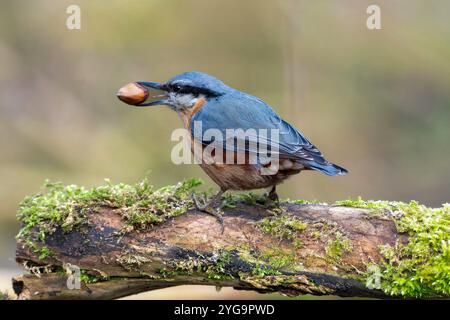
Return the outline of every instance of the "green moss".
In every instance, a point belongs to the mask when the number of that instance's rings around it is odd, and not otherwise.
[[[209,279],[217,280],[232,279],[233,277],[231,274],[227,273],[226,268],[227,266],[230,262],[230,256],[231,258],[230,252],[229,252],[225,250],[220,250],[213,255],[213,262],[215,262],[213,265],[206,268],[206,273]]]
[[[176,271],[167,269],[168,268],[162,268],[157,271],[157,273],[163,278],[169,278],[173,277],[178,274],[177,273]]]
[[[237,249],[239,258],[244,262],[251,266],[252,266],[250,273],[253,276],[258,276],[262,277],[272,275],[277,275],[282,274],[282,271],[286,269],[290,270],[295,269],[297,263],[296,258],[297,258],[295,253],[289,250],[287,252],[281,249],[282,248],[265,249],[261,251],[253,249],[251,249],[248,245],[244,244]]]
[[[379,246],[383,259],[380,264],[376,265],[372,263],[368,265],[368,269],[377,270],[377,277],[379,277],[380,288],[385,292],[391,295],[420,298],[427,297],[436,297],[450,294],[450,204],[445,204],[440,208],[429,208],[414,201],[407,203],[391,201],[366,201],[359,198],[355,200],[350,199],[336,202],[337,205],[371,209],[376,213],[383,212],[395,222],[398,231],[409,235],[406,243],[397,242],[394,246]],[[373,274],[367,273],[365,278],[373,282]]]
[[[313,239],[317,240],[321,238],[322,236],[321,232],[317,230],[315,230],[310,233],[310,234]]]
[[[293,199],[287,199],[283,201],[298,204],[321,204],[325,205],[326,203],[318,201],[319,200],[313,200],[297,199],[291,200]]]
[[[396,213],[395,220],[398,230],[409,235],[408,243],[404,244],[397,242],[394,247],[388,246],[379,247],[384,259],[381,265],[381,286],[384,291],[393,295],[400,295],[408,297],[431,297],[450,293],[450,204],[445,204],[442,208],[430,209],[413,201],[409,204],[401,203],[391,203],[391,210]]]
[[[334,260],[340,260],[340,259],[344,253],[349,252],[352,250],[352,245],[350,240],[345,237],[340,231],[336,232],[335,238],[333,239],[328,240],[327,245],[325,249],[325,251],[328,257]]]
[[[155,190],[151,184],[145,179],[135,185],[113,184],[107,179],[105,185],[88,189],[81,186],[71,185],[65,186],[60,183],[51,183],[47,181],[44,185],[42,193],[27,197],[20,203],[17,217],[22,226],[17,238],[24,240],[25,245],[30,245],[33,251],[39,250],[43,259],[51,254],[47,247],[38,245],[35,243],[45,243],[45,237],[59,228],[66,232],[87,222],[90,214],[103,207],[113,208],[121,214],[127,225],[127,230],[148,227],[184,213],[194,206],[191,197],[192,190],[202,182],[198,179],[190,179],[173,186],[168,186]]]
[[[96,275],[91,274],[86,270],[80,270],[80,281],[87,284],[100,282],[102,281],[106,281],[110,279],[108,276]]]
[[[282,273],[270,264],[275,263],[278,267],[287,265],[280,257],[283,254],[280,252],[278,257],[274,257],[274,251],[269,251],[264,253],[259,251],[253,250],[248,249],[250,248],[239,248],[239,256],[241,260],[247,263],[252,266],[249,274],[253,277],[262,277],[281,274]],[[241,272],[240,277],[244,276],[246,277],[250,276]]]
[[[354,208],[370,209],[372,213],[372,216],[379,216],[385,213],[391,212],[392,206],[396,204],[401,204],[401,202],[397,202],[380,200],[364,200],[360,197],[356,198],[358,199],[354,199],[348,198],[350,199],[336,201],[334,204],[335,206],[356,207]]]
[[[247,248],[243,249],[229,251],[225,250],[214,251],[211,255],[203,255],[199,254],[198,257],[194,255],[185,259],[173,261],[157,272],[164,278],[172,278],[178,275],[189,275],[206,274],[209,279],[214,280],[228,280],[238,278],[242,276],[262,277],[278,275],[282,275],[282,269],[286,267],[291,267],[295,260],[295,255],[291,253],[287,254],[278,250],[269,250],[264,252],[252,251]],[[240,261],[237,265],[232,263],[232,255],[235,260],[238,256]],[[247,268],[251,266],[247,272],[242,272],[242,268]]]
[[[252,268],[251,273],[253,276],[264,277],[268,276],[281,275],[281,272],[267,265],[258,263]]]
[[[295,254],[291,252],[287,253],[283,252],[284,251],[277,249],[279,250],[273,250],[264,252],[261,254],[261,258],[265,261],[268,266],[277,270],[280,270],[286,267],[291,267],[295,262]]]
[[[231,255],[229,251],[223,250],[219,250],[214,252],[209,256],[198,255],[198,257],[194,257],[192,256],[182,260],[173,261],[166,268],[162,268],[157,272],[164,278],[169,278],[178,275],[190,275],[198,273],[205,273],[210,280],[227,280],[235,278],[231,273],[227,271],[227,266],[230,262]]]
[[[282,239],[294,240],[298,234],[307,228],[307,224],[299,220],[296,217],[286,214],[278,216],[265,218],[257,222],[258,227],[265,233],[270,234]]]
[[[28,238],[25,242],[25,244],[33,253],[38,254],[38,258],[41,260],[43,260],[48,257],[52,256],[52,252],[51,251],[47,246],[43,245],[38,245],[34,242],[29,239]]]
[[[251,193],[228,193],[224,195],[221,204],[222,208],[236,208],[237,204],[241,203],[249,205],[258,205],[265,206],[269,204],[274,204],[266,196],[249,192]]]
[[[356,198],[358,199],[351,199],[351,198],[343,200],[339,200],[334,203],[334,205],[341,206],[352,207],[363,208],[374,209],[385,208],[387,207],[389,202],[387,201],[380,201],[364,200],[360,197]]]

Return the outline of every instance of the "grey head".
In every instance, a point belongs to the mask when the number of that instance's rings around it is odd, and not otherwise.
[[[141,81],[136,83],[144,87],[149,91],[147,99],[136,106],[166,105],[177,111],[194,106],[198,99],[202,97],[206,99],[210,99],[219,97],[225,94],[232,89],[216,78],[207,74],[199,72],[185,72],[174,77],[164,83],[150,82]]]

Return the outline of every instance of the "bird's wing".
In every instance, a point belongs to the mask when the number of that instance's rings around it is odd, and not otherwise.
[[[297,130],[278,116],[266,103],[256,97],[238,92],[210,100],[196,113],[192,119],[191,127],[194,138],[206,145],[212,144],[217,147],[222,147],[227,150],[255,153],[258,154],[262,144],[277,146],[279,156],[298,160],[300,162],[314,162],[325,165],[330,164],[323,157],[320,151]],[[227,143],[227,129],[242,129],[246,131],[245,139],[248,143]],[[214,129],[219,130],[222,136],[221,140],[212,139],[208,137],[207,129]],[[278,129],[279,137],[270,134],[270,129]],[[267,136],[262,135],[260,129],[267,129]],[[257,142],[258,140],[260,148],[258,149],[256,145],[248,142]],[[198,127],[201,123],[201,129]],[[196,126],[195,121],[198,121]]]

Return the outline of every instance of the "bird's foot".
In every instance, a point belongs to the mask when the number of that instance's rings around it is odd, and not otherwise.
[[[223,235],[224,229],[224,223],[223,218],[218,208],[214,206],[214,205],[216,201],[215,197],[209,202],[208,202],[203,198],[202,202],[204,202],[201,204],[195,194],[193,194],[192,197],[197,210],[198,210],[213,216],[217,219],[220,224],[221,228],[221,232]]]
[[[279,202],[279,198],[277,193],[275,192],[272,193],[271,191],[267,196],[268,199],[272,201],[277,203]]]
[[[268,209],[277,208],[280,206],[279,200],[278,198],[274,198],[270,197],[267,195],[266,197],[266,201],[264,205],[264,207]]]
[[[273,187],[270,192],[264,194],[265,198],[266,196],[266,201],[265,206],[269,208],[278,207],[279,207],[279,198],[276,192],[276,191],[275,187]]]

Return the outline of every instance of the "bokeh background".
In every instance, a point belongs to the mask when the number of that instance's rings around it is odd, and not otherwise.
[[[285,183],[279,192],[282,197],[313,199],[330,202],[349,197],[408,201],[414,199],[433,207],[449,201],[450,176],[450,1],[382,0],[279,1],[139,0],[1,1],[0,15],[0,290],[9,287],[10,277],[22,271],[14,262],[17,205],[25,195],[37,192],[45,179],[92,186],[103,183],[104,177],[116,182],[134,183],[149,173],[154,185],[161,186],[194,176],[203,178],[208,188],[214,186],[197,165],[175,166],[170,159],[172,129],[182,126],[177,115],[165,107],[141,109],[130,107],[116,100],[115,93],[125,83],[136,80],[163,81],[181,72],[195,70],[210,73],[232,86],[262,98],[315,143],[330,160],[349,168],[350,175],[332,178],[312,172],[303,173]],[[222,298],[271,297],[225,289],[220,292],[208,287],[180,287],[145,294],[145,298]],[[382,30],[368,31],[366,8],[374,3],[381,7]],[[72,3],[81,7],[81,30],[67,30],[66,25],[66,9]]]

